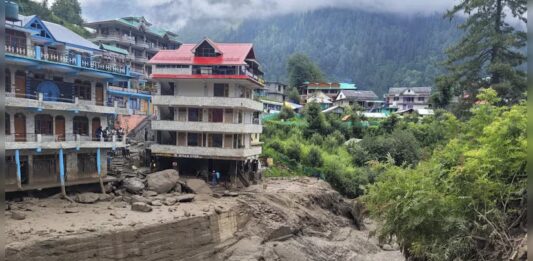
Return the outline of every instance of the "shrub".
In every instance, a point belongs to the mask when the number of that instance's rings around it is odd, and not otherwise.
[[[305,163],[310,166],[315,167],[321,167],[323,163],[323,161],[320,150],[318,148],[314,147],[312,147],[307,155],[306,160],[305,158]]]

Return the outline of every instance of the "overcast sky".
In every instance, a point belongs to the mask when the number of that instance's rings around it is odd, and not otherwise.
[[[86,21],[109,19],[127,16],[144,16],[154,24],[175,31],[182,27],[190,20],[206,18],[234,21],[254,17],[265,17],[275,15],[310,11],[326,7],[331,7],[357,9],[375,12],[383,12],[408,15],[425,15],[437,12],[441,13],[453,6],[455,0],[78,0],[82,3],[83,16]]]

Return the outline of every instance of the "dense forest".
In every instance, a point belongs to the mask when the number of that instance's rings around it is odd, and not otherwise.
[[[379,95],[384,93],[391,86],[412,86],[433,85],[435,76],[442,72],[439,64],[444,58],[444,50],[460,37],[455,21],[451,23],[440,14],[425,16],[402,16],[391,14],[372,13],[363,11],[338,9],[323,9],[300,14],[294,14],[242,21],[238,26],[228,27],[221,30],[221,23],[201,23],[192,21],[178,33],[183,41],[196,41],[205,36],[224,42],[254,42],[255,50],[263,66],[266,79],[287,81],[287,58],[294,53],[302,53],[308,55],[320,68],[326,76],[326,80],[335,81],[354,81],[360,89],[372,89]]]

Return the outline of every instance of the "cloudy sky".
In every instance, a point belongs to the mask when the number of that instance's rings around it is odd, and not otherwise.
[[[357,9],[375,12],[383,12],[407,15],[425,15],[437,12],[443,12],[453,6],[455,0],[78,0],[82,3],[83,16],[86,21],[91,21],[128,16],[144,16],[154,24],[173,30],[178,30],[191,20],[200,20],[204,18],[232,21],[237,21],[251,17],[258,18],[282,14],[286,14],[310,11],[326,7],[331,7]]]

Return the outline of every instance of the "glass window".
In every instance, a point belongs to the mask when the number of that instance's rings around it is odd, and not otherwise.
[[[76,97],[83,100],[91,100],[91,83],[88,81],[75,80],[74,84],[75,92]]]
[[[9,69],[5,69],[5,92],[11,92],[11,73]]]
[[[209,143],[209,147],[222,147],[223,134],[210,134]]]
[[[79,116],[75,116],[73,120],[73,133],[76,134],[84,135],[88,135],[89,131],[89,122],[87,117]]]
[[[189,108],[188,111],[188,121],[190,121],[197,122],[202,121],[202,110],[198,108]]]
[[[50,115],[40,114],[35,116],[35,134],[53,135],[53,117]]]
[[[201,136],[199,133],[188,133],[187,136],[187,145],[190,146],[200,146],[200,142]]]
[[[228,84],[216,83],[214,85],[214,96],[217,97],[228,97],[229,95],[229,86]]]
[[[10,135],[11,134],[10,129],[10,115],[7,113],[5,113],[5,133],[6,135]]]
[[[422,102],[426,99],[423,97],[418,97],[418,101],[422,101]]]

